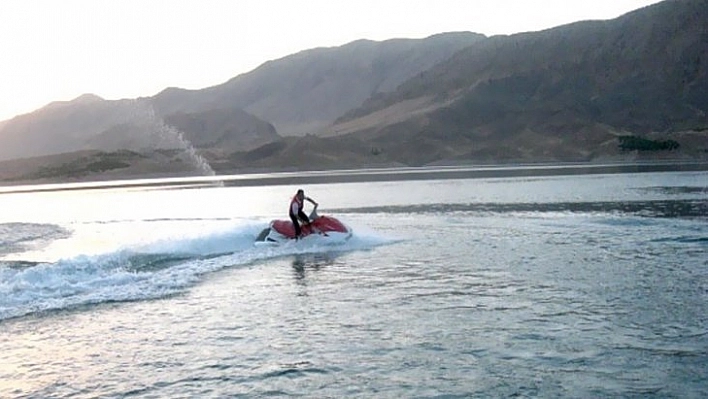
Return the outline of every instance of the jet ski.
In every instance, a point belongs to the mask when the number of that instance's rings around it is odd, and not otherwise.
[[[301,239],[305,239],[313,237],[321,237],[333,242],[339,242],[348,240],[352,235],[352,229],[334,217],[317,214],[318,205],[315,205],[309,216],[311,224],[301,224]],[[287,242],[295,239],[295,230],[291,220],[274,220],[256,237],[256,243],[277,244]]]

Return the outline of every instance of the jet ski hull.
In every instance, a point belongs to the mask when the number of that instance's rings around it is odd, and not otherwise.
[[[301,226],[302,235],[300,239],[307,239],[311,237],[320,237],[332,241],[344,241],[348,239],[352,236],[352,230],[336,218],[328,216],[319,216],[309,224],[305,224]],[[257,237],[256,242],[271,243],[275,244],[289,241],[295,239],[295,230],[292,221],[288,220],[273,220],[270,224],[268,228],[264,229]]]

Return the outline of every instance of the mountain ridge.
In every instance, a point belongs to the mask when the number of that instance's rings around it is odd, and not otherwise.
[[[166,151],[195,150],[206,158],[218,173],[237,173],[244,170],[296,170],[380,166],[413,166],[473,163],[542,162],[586,162],[619,159],[704,159],[708,157],[708,27],[708,0],[666,0],[607,21],[582,21],[536,32],[487,37],[469,32],[440,34],[424,39],[393,39],[381,42],[359,40],[337,47],[311,49],[265,63],[250,72],[239,75],[219,85],[199,90],[168,88],[151,97],[109,102],[88,95],[62,105],[0,123],[0,154],[31,148],[58,150],[136,151],[165,159]],[[621,138],[635,136],[642,140],[675,143],[654,153],[620,146]],[[38,124],[61,139],[43,144],[34,117],[51,109],[67,111]],[[173,131],[168,140],[160,140],[159,131]],[[106,111],[106,103],[119,110],[118,114]],[[34,136],[29,145],[20,139]]]
[[[469,32],[452,32],[432,36],[422,39],[392,39],[379,42],[361,39],[336,47],[322,47],[305,50],[279,59],[266,62],[252,71],[235,77],[222,84],[199,90],[186,90],[170,89],[155,96],[155,107],[162,113],[170,113],[177,109],[201,109],[227,103],[240,108],[274,124],[280,135],[288,136],[314,133],[328,125],[347,110],[357,106],[374,93],[392,90],[400,83],[450,56],[456,51],[477,40],[481,40],[485,36]]]
[[[499,161],[522,159],[584,161],[605,152],[606,143],[623,134],[685,136],[685,132],[692,131],[699,135],[708,125],[706,117],[708,84],[706,75],[708,50],[704,20],[708,20],[708,2],[701,0],[669,0],[609,21],[584,21],[544,31],[492,38],[464,49],[452,57],[402,84],[396,91],[371,98],[363,105],[340,118],[330,130],[330,135],[355,134],[392,151],[406,141],[429,141],[427,148],[458,147],[469,151],[447,151],[441,156],[453,159],[479,159],[496,153]],[[410,118],[396,118],[396,112],[385,112],[404,103],[420,105],[404,110]],[[668,61],[660,62],[660,55],[669,53]],[[696,144],[695,139],[684,144]],[[578,140],[586,140],[583,147]]]

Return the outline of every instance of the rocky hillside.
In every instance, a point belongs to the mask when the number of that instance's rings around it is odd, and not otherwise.
[[[105,130],[116,124],[129,120],[130,110],[132,106],[132,101],[107,102],[97,96],[88,94],[71,101],[54,102],[32,113],[19,116],[5,122],[0,131],[0,160],[33,157],[75,151],[85,149],[85,142]]]
[[[200,90],[167,89],[154,97],[109,102],[88,94],[70,102],[52,104],[34,113],[7,120],[0,131],[0,160],[85,150],[71,160],[65,157],[42,158],[40,175],[60,177],[63,171],[85,179],[97,170],[104,175],[114,170],[128,177],[170,171],[181,174],[191,164],[205,170],[204,159],[217,174],[257,170],[293,170],[436,164],[708,158],[708,19],[708,0],[667,0],[612,20],[579,22],[539,32],[490,37],[467,33],[443,34],[420,40],[358,41],[340,47],[312,49],[271,62],[218,86]]]
[[[82,150],[113,151],[120,150],[149,151],[159,149],[176,149],[192,146],[212,154],[247,150],[280,139],[278,133],[306,133],[329,125],[345,112],[360,105],[373,94],[394,90],[397,85],[449,57],[458,50],[485,37],[470,33],[448,33],[422,39],[399,39],[380,42],[362,40],[339,47],[312,49],[277,60],[267,62],[253,71],[239,76],[223,84],[200,90],[167,89],[153,97],[112,101],[106,101],[97,96],[88,94],[71,101],[56,102],[34,112],[0,123],[0,160],[42,156]]]
[[[329,135],[350,134],[379,148],[384,152],[401,154],[396,158],[407,163],[425,163],[443,159],[496,160],[587,160],[617,152],[617,134],[672,138],[684,143],[686,151],[706,140],[708,97],[708,0],[669,0],[608,21],[581,22],[540,32],[494,37],[479,42],[457,53],[454,57],[407,81],[394,92],[372,97],[361,107],[346,114],[330,130]],[[706,151],[708,139],[698,151]]]
[[[445,33],[422,39],[396,39],[379,42],[367,40],[360,40],[338,47],[312,49],[266,63],[251,72],[240,75],[223,84],[202,90],[167,89],[153,98],[156,109],[163,115],[182,110],[190,111],[211,109],[225,104],[242,109],[273,124],[280,135],[285,136],[315,133],[328,126],[344,113],[359,106],[371,96],[393,91],[400,84],[450,57],[459,50],[484,39],[483,35],[471,33]]]
[[[38,157],[87,150],[104,151],[130,150],[147,153],[163,149],[190,149],[196,146],[205,151],[239,151],[251,149],[280,138],[272,125],[236,108],[223,108],[191,113],[181,112],[165,115],[157,114],[149,99],[106,101],[95,95],[84,95],[72,101],[56,102],[32,113],[16,117],[6,122],[0,133],[0,160]]]

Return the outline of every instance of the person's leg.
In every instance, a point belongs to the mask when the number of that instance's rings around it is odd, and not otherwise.
[[[294,226],[295,232],[295,237],[296,239],[300,237],[301,235],[301,229],[298,221],[296,216],[292,215],[290,215],[291,220]]]
[[[298,214],[298,218],[304,222],[305,223],[309,224],[310,222],[309,218],[301,209]]]

